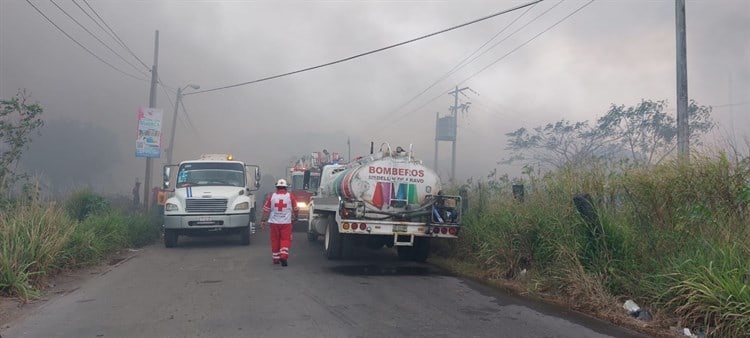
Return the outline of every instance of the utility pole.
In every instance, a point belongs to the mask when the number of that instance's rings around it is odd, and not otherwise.
[[[178,88],[175,101],[175,105],[173,114],[170,134],[169,149],[167,161],[167,164],[173,164],[172,159],[173,161],[174,144],[175,132],[176,126],[177,116],[182,95],[183,88]]]
[[[182,101],[183,96],[183,90],[189,87],[196,90],[201,88],[200,86],[195,84],[189,84],[184,87],[178,88],[177,92],[172,120],[170,135],[169,150],[168,155],[167,164],[173,164],[173,154],[175,146],[174,142],[176,130],[176,124],[178,112]]]
[[[676,0],[676,74],[677,88],[676,92],[677,108],[677,129],[678,155],[682,160],[689,161],[689,128],[688,95],[686,56],[686,29],[685,6],[685,0]]]
[[[149,108],[156,108],[156,99],[158,80],[157,66],[158,62],[159,31],[158,33],[158,29],[155,33],[155,41],[154,60],[151,73],[152,73],[149,101]],[[151,185],[152,163],[152,157],[146,157],[146,166],[144,182],[144,196],[143,201],[146,211],[150,211],[150,193]]]
[[[436,125],[435,141],[434,158],[433,167],[435,171],[439,173],[438,168],[438,148],[440,137],[440,131],[438,127],[440,118],[439,116],[439,112],[436,112],[436,120],[435,127]]]
[[[454,139],[452,143],[452,156],[451,171],[451,175],[450,179],[451,183],[455,183],[455,175],[456,153],[457,127],[458,114],[457,113],[459,109],[458,100],[458,95],[465,90],[471,90],[468,86],[460,89],[456,85],[455,90],[448,93],[454,95],[454,105],[450,107],[451,113],[453,117],[453,129]]]

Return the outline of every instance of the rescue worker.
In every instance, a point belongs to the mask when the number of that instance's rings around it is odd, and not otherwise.
[[[279,179],[276,183],[276,192],[272,194],[267,198],[263,207],[263,212],[261,220],[261,226],[264,230],[270,222],[270,230],[273,264],[280,264],[288,267],[289,249],[291,245],[292,223],[297,220],[299,211],[296,200],[293,195],[286,191],[288,186],[286,179]]]

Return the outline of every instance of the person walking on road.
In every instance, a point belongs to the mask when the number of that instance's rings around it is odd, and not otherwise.
[[[276,183],[276,192],[272,194],[267,198],[263,207],[263,214],[261,220],[261,226],[264,230],[270,222],[270,230],[272,253],[273,264],[277,264],[281,263],[282,266],[288,266],[289,251],[291,244],[292,223],[297,219],[299,211],[296,200],[293,195],[287,192],[288,183],[283,179],[279,179]]]

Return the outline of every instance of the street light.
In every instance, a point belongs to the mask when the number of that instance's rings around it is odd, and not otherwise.
[[[173,155],[174,147],[174,142],[176,126],[177,116],[180,105],[181,100],[183,95],[182,92],[184,89],[191,88],[197,91],[201,86],[193,84],[189,84],[182,88],[178,88],[175,103],[171,131],[167,164],[172,164]]]

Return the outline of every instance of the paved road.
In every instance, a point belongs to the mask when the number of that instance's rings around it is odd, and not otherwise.
[[[344,261],[327,261],[322,255],[322,242],[308,243],[304,233],[295,233],[289,268],[271,264],[268,232],[262,231],[255,235],[251,246],[239,246],[234,237],[180,238],[180,247],[167,249],[160,245],[149,246],[107,272],[84,282],[79,289],[53,299],[29,315],[13,322],[0,333],[3,338],[26,337],[635,337],[635,333],[598,322],[558,308],[532,303],[444,273],[429,265],[399,262],[393,249],[355,251],[352,259]]]

